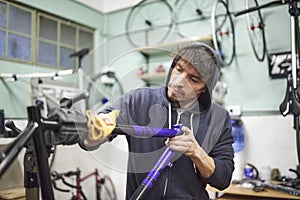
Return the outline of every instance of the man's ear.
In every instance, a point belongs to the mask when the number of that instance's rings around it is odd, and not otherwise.
[[[207,87],[205,85],[201,91],[201,94],[205,93],[207,89]]]

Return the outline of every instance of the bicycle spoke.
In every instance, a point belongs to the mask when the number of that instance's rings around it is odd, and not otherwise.
[[[229,12],[227,4],[224,1],[220,0],[215,0],[214,4],[213,5],[211,17],[211,25],[213,36],[213,40],[214,46],[216,50],[219,54],[222,61],[222,65],[230,65],[232,62],[235,55],[235,36],[233,23],[230,12]]]
[[[161,0],[155,0],[149,1],[143,0],[131,9],[129,15],[127,16],[125,29],[127,38],[134,47],[138,47],[158,44],[164,41],[168,35],[172,27],[174,22],[173,15],[173,10],[167,1]]]
[[[252,49],[258,61],[263,61],[265,57],[266,51],[266,46],[264,28],[264,24],[261,15],[260,10],[255,10],[257,11],[253,11],[246,14],[248,35],[249,35],[250,40]],[[258,5],[257,0],[245,0],[246,5],[246,9],[259,6]]]
[[[194,32],[199,30],[200,24],[202,20],[206,19],[210,19],[211,4],[210,1],[204,0],[177,0],[175,3],[175,7],[174,12],[175,10],[176,31],[180,34],[184,36],[190,36],[190,34]],[[194,34],[198,34],[197,32]]]

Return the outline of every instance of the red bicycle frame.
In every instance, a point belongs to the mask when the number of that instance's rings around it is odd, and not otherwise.
[[[96,192],[97,200],[100,200],[98,189],[99,189],[98,186],[99,188],[100,178],[99,173],[97,169],[94,170],[94,172],[90,173],[85,176],[81,178],[80,175],[80,171],[78,168],[76,175],[76,194],[77,200],[82,200],[81,197],[85,198],[86,200],[86,198],[82,191],[81,183],[90,177],[95,176],[96,188]]]

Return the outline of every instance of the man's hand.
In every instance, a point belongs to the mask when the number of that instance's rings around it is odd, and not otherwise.
[[[107,114],[102,113],[98,115],[93,115],[91,111],[87,111],[89,133],[87,138],[85,139],[84,144],[84,145],[89,146],[94,146],[100,143],[103,143],[112,132],[116,126],[116,119],[119,113],[119,111],[115,110]]]
[[[197,151],[201,148],[197,141],[196,140],[191,130],[188,128],[184,126],[183,125],[182,130],[183,134],[181,135],[170,138],[167,139],[166,144],[166,145],[170,147],[171,150],[181,152],[185,154],[186,156],[190,156],[195,155]]]
[[[215,166],[214,161],[201,147],[195,138],[192,132],[189,128],[185,127],[182,127],[182,130],[183,134],[178,136],[173,137],[166,140],[166,145],[170,147],[171,150],[181,152],[185,155],[190,157],[193,162],[195,166],[200,172],[202,176],[206,178],[210,177],[213,173],[215,169]]]

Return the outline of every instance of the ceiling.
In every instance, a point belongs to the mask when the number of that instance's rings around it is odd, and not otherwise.
[[[136,4],[142,0],[73,0],[78,2],[101,12],[106,13],[118,10],[125,8],[134,6]]]

